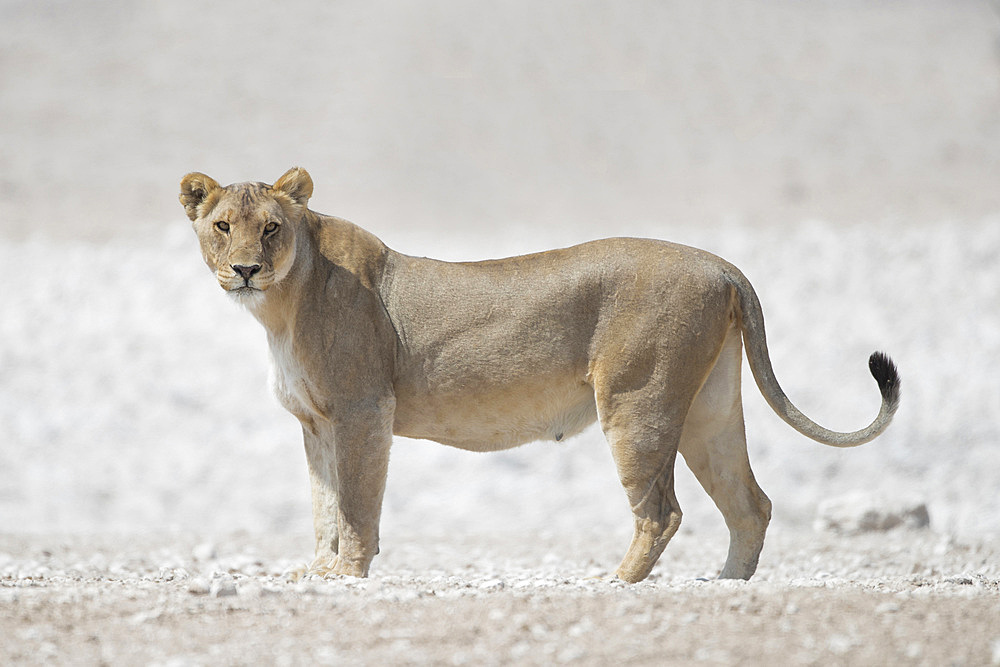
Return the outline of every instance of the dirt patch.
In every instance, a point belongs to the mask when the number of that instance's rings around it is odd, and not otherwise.
[[[634,586],[605,578],[615,563],[613,545],[547,537],[537,540],[493,537],[396,540],[376,561],[372,578],[290,581],[283,573],[305,547],[299,540],[233,536],[214,544],[189,536],[131,537],[0,536],[0,659],[4,664],[51,663],[110,664],[482,664],[692,664],[1000,664],[1000,544],[961,544],[927,532],[896,532],[847,538],[808,533],[771,536],[757,577],[749,583],[706,579],[725,556],[716,544],[702,546],[694,535],[678,536],[649,580]]]

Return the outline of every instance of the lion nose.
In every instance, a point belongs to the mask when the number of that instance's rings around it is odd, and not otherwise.
[[[261,266],[258,264],[248,266],[246,265],[232,265],[232,269],[247,281],[255,274],[261,270]]]

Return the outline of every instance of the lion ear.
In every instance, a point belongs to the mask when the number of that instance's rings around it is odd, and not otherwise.
[[[305,169],[298,167],[293,167],[280,177],[273,185],[273,190],[282,192],[291,198],[294,203],[304,207],[313,193],[313,182],[309,174]]]
[[[212,192],[219,189],[220,185],[213,179],[202,173],[195,172],[185,175],[181,182],[181,191],[179,198],[189,218],[194,222],[199,217],[198,208]]]

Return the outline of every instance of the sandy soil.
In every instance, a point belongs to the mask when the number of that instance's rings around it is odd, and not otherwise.
[[[548,538],[525,540],[526,535],[392,539],[368,579],[290,581],[283,573],[305,545],[245,534],[205,543],[188,535],[108,537],[0,536],[0,660],[5,664],[147,664],[170,665],[269,664],[892,664],[971,665],[1000,664],[1000,543],[956,543],[922,530],[851,537],[771,535],[758,575],[750,583],[705,579],[724,554],[690,537],[678,536],[650,580],[631,586],[606,578],[616,550],[598,540]]]

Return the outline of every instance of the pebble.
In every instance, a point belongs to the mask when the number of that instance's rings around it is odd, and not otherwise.
[[[188,592],[195,595],[208,595],[211,590],[211,585],[209,581],[202,577],[196,577],[190,581],[187,588]]]
[[[212,597],[225,597],[237,595],[237,587],[234,578],[228,574],[222,574],[212,579],[209,592]]]
[[[236,588],[237,593],[240,598],[255,599],[262,597],[265,591],[263,583],[256,579],[247,579],[249,580],[239,582]]]
[[[876,614],[888,614],[895,613],[899,612],[901,608],[899,604],[894,602],[885,602],[876,606],[874,610]]]
[[[814,525],[815,530],[850,535],[873,532],[885,532],[896,528],[925,529],[929,527],[930,521],[927,504],[921,500],[909,499],[888,498],[881,495],[863,492],[854,492],[826,500],[819,505]]]
[[[827,643],[828,650],[835,655],[842,656],[851,651],[859,643],[852,637],[841,634],[834,634],[829,637]]]

